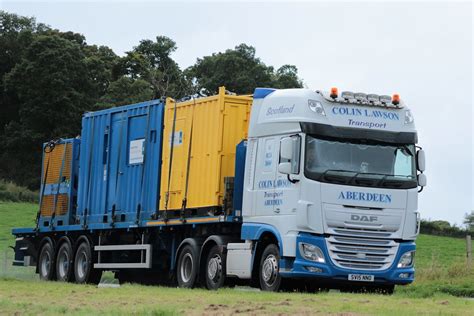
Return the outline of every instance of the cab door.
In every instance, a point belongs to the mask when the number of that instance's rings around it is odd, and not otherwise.
[[[276,206],[282,203],[279,198],[275,196],[275,180],[278,161],[278,153],[279,149],[277,136],[272,136],[270,137],[260,138],[258,141],[256,161],[255,167],[254,188],[253,192],[255,204],[254,203],[255,216],[272,216],[275,214]]]
[[[278,158],[276,170],[276,174],[274,188],[274,195],[278,202],[275,206],[275,213],[285,215],[296,214],[300,188],[299,176],[301,163],[301,137],[298,135],[293,135],[291,136],[286,135],[278,137]],[[278,164],[282,162],[286,162],[287,160],[281,157],[281,152],[282,140],[290,138],[294,141],[295,145],[294,144],[295,155],[294,159],[299,160],[292,164],[297,165],[295,174],[284,174],[279,171]]]

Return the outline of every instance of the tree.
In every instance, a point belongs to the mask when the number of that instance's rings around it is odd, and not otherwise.
[[[41,144],[49,139],[61,137],[74,137],[80,133],[81,117],[83,113],[89,109],[94,102],[93,96],[94,84],[89,75],[88,64],[79,44],[56,35],[37,35],[26,50],[22,59],[5,77],[5,84],[7,91],[13,91],[19,102],[18,119],[10,121],[5,128],[5,134],[1,141],[3,150],[0,159],[2,177],[13,180],[18,183],[34,188],[38,186],[41,164]]]
[[[100,100],[97,104],[97,108],[107,108],[113,106],[117,106],[135,103],[153,99],[154,93],[153,86],[148,82],[142,79],[133,79],[129,77],[124,76],[110,84],[106,93]]]
[[[33,40],[36,33],[47,31],[49,28],[43,24],[37,24],[34,18],[24,17],[8,13],[4,11],[0,11],[0,110],[2,114],[0,117],[0,138],[4,131],[4,126],[12,120],[18,119],[18,112],[19,102],[14,92],[5,90],[5,77],[23,57],[24,53]]]
[[[185,71],[187,78],[195,83],[197,90],[209,95],[217,92],[219,86],[225,85],[227,89],[240,94],[251,94],[256,87],[296,88],[302,87],[302,83],[297,74],[297,67],[290,65],[284,65],[275,72],[273,67],[267,66],[255,55],[256,51],[254,47],[244,44],[240,44],[233,49],[229,49],[222,53],[217,53],[202,58],[198,58],[196,63]]]
[[[142,80],[148,82],[152,89],[153,93],[151,98],[155,99],[167,96],[179,98],[191,93],[190,89],[191,85],[186,80],[177,63],[171,58],[171,54],[177,49],[175,42],[169,38],[164,36],[157,36],[155,42],[150,40],[143,40],[119,62],[114,73],[117,75],[125,76],[133,80]],[[122,99],[122,97],[113,95],[113,91],[111,89],[107,94],[113,98]],[[122,79],[121,84],[128,82],[129,86],[132,87],[132,82]],[[143,82],[134,85],[136,90],[138,85],[143,88]],[[136,91],[131,92],[136,94]]]
[[[299,80],[298,74],[298,70],[296,66],[292,65],[282,65],[276,72],[276,78],[274,79],[274,83],[273,87],[282,89],[287,88],[302,88],[302,82],[300,78]]]

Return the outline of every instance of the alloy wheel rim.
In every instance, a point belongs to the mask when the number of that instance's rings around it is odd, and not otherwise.
[[[269,254],[265,259],[263,263],[262,272],[262,277],[264,281],[267,285],[271,287],[274,283],[277,277],[278,269],[278,262],[276,258],[273,254]]]
[[[192,276],[193,266],[193,259],[191,254],[190,253],[186,253],[183,257],[183,260],[180,271],[181,275],[181,279],[186,283],[190,281]]]
[[[47,276],[49,273],[51,262],[51,258],[49,252],[45,252],[42,258],[41,267],[41,271],[43,276]]]
[[[58,261],[59,271],[59,276],[60,278],[64,278],[67,276],[69,269],[69,256],[67,252],[66,251],[62,251],[60,255]]]
[[[209,260],[208,267],[208,275],[209,279],[215,281],[219,279],[220,278],[220,274],[222,270],[222,260],[220,256],[221,255],[216,254]]]
[[[79,278],[81,279],[85,277],[87,269],[87,261],[86,254],[83,252],[81,252],[78,257],[77,268],[77,273]]]

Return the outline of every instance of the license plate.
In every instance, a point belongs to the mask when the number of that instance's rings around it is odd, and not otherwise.
[[[348,276],[348,280],[351,281],[368,282],[374,282],[374,275],[353,274],[349,274]]]

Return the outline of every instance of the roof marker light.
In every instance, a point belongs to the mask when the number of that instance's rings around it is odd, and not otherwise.
[[[346,100],[349,100],[354,99],[354,93],[349,91],[344,91],[341,93],[341,97]]]
[[[338,96],[338,88],[336,87],[332,87],[331,89],[330,96],[331,98],[336,99]]]
[[[379,101],[379,96],[375,94],[368,94],[367,97],[368,101],[374,103],[378,103]]]
[[[367,101],[367,95],[364,93],[355,93],[354,96],[357,101]]]
[[[379,98],[380,102],[385,103],[383,104],[387,104],[391,102],[392,100],[392,98],[390,96],[386,95],[381,95]]]
[[[399,94],[393,94],[392,98],[392,102],[394,105],[398,105],[400,102],[400,98]]]

